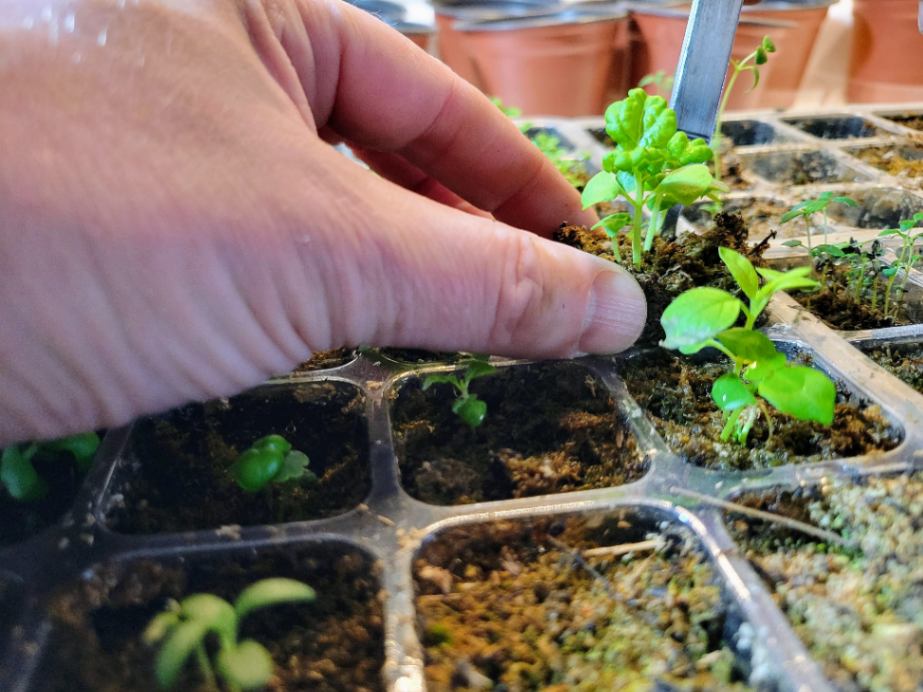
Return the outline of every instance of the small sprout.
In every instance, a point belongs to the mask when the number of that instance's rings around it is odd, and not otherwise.
[[[720,151],[722,136],[721,129],[728,103],[739,76],[743,73],[750,71],[753,75],[753,82],[749,90],[755,89],[758,85],[760,78],[759,66],[766,64],[768,60],[768,54],[776,52],[776,48],[770,37],[764,36],[758,46],[748,55],[741,60],[730,59],[731,74],[729,78],[718,110],[714,132],[710,142],[710,146],[714,152],[714,171],[715,179],[720,181],[722,173],[720,155]]]
[[[704,197],[715,199],[725,188],[717,184],[704,164],[712,158],[712,151],[703,139],[689,140],[685,133],[677,130],[675,112],[661,96],[649,96],[643,89],[636,88],[629,91],[627,98],[609,105],[605,112],[606,131],[617,147],[603,156],[602,170],[589,180],[582,193],[582,203],[585,208],[622,196],[632,208],[632,214],[621,212],[603,218],[593,228],[603,228],[613,241],[614,252],[618,258],[617,234],[623,227],[630,226],[633,265],[640,268],[643,252],[651,250],[654,239],[660,232],[668,209],[676,204],[688,205]],[[645,207],[649,214],[646,234],[641,242]]]
[[[159,646],[154,668],[159,687],[166,689],[175,685],[189,658],[193,656],[207,687],[217,689],[216,672],[229,689],[254,689],[266,685],[273,673],[273,660],[264,646],[251,639],[239,641],[240,623],[246,615],[254,610],[286,603],[309,602],[315,600],[315,592],[310,586],[295,580],[284,578],[268,578],[256,582],[245,588],[238,596],[233,605],[223,599],[208,593],[193,594],[178,602],[173,600],[168,602],[165,609],[151,620],[143,634],[145,644]],[[205,646],[210,635],[214,635],[217,651],[214,655],[214,666],[209,657],[210,647]]]
[[[257,440],[249,448],[239,455],[230,468],[230,473],[242,489],[248,492],[257,492],[271,483],[284,483],[299,479],[316,480],[316,476],[308,469],[309,459],[304,453],[293,449],[291,444],[281,435],[271,434]]]
[[[898,228],[886,229],[879,233],[879,238],[897,236],[902,243],[896,254],[896,260],[886,269],[881,272],[888,280],[885,290],[885,299],[883,309],[886,317],[892,309],[895,313],[905,293],[911,270],[919,263],[923,261],[923,249],[918,249],[917,244],[923,237],[923,231],[918,229],[923,223],[923,212],[917,212],[911,218],[900,221]],[[903,272],[903,279],[899,285],[895,282],[901,272]]]
[[[827,230],[829,225],[828,208],[831,202],[853,207],[859,206],[856,200],[847,196],[839,196],[830,191],[826,191],[814,198],[805,200],[795,205],[782,215],[781,222],[785,224],[797,218],[802,218],[806,228],[808,241],[807,246],[810,251],[811,247],[812,229],[811,217],[818,213],[822,213],[823,221],[824,242],[827,243]]]
[[[658,70],[657,72],[648,74],[642,77],[637,86],[641,88],[652,86],[656,88],[657,92],[664,96],[671,93],[674,81],[674,75],[670,74],[663,70]]]
[[[522,112],[521,109],[513,106],[506,106],[500,97],[495,96],[490,99],[493,104],[505,115],[510,118],[518,118],[522,116]]]
[[[71,457],[79,473],[84,474],[88,471],[100,442],[99,436],[93,431],[49,441],[14,445],[3,449],[0,459],[0,485],[16,500],[29,502],[43,499],[48,494],[48,485],[35,468],[33,461],[42,458]]]
[[[456,398],[452,405],[452,411],[464,422],[473,429],[482,424],[487,412],[487,404],[469,391],[470,384],[473,380],[493,373],[496,369],[487,362],[486,357],[475,356],[465,363],[465,367],[460,376],[456,374],[436,374],[428,375],[424,380],[422,386],[424,392],[434,384],[441,383],[452,385],[456,392]]]
[[[726,422],[720,438],[725,442],[732,437],[744,446],[749,433],[760,414],[765,415],[771,431],[771,418],[765,402],[782,412],[801,420],[810,420],[829,426],[833,420],[836,392],[835,384],[823,373],[811,367],[791,365],[770,339],[754,328],[757,319],[777,291],[818,287],[818,283],[808,278],[811,267],[799,267],[786,272],[754,267],[745,256],[729,248],[721,247],[719,253],[748,302],[720,289],[709,287],[693,288],[681,294],[664,311],[660,321],[667,335],[660,345],[690,356],[709,346],[731,358],[732,370],[715,380],[711,393],[713,401],[725,414]],[[744,327],[734,327],[742,313],[745,317]]]

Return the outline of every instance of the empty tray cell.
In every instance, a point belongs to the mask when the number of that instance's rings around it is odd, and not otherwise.
[[[923,536],[919,521],[923,508],[923,474],[857,479],[834,476],[821,487],[792,492],[771,491],[738,499],[742,504],[806,523],[834,533],[838,538],[815,537],[779,524],[732,513],[726,518],[742,555],[748,558],[773,592],[774,599],[829,678],[839,690],[918,690],[923,674],[921,627],[923,600],[919,570],[923,560]]]
[[[783,120],[788,124],[818,138],[837,140],[859,138],[867,138],[885,134],[889,134],[862,117],[856,116],[829,116],[825,117],[793,118]]]
[[[414,378],[402,384],[391,409],[396,447],[403,487],[417,499],[435,504],[458,504],[522,497],[620,485],[641,478],[647,467],[633,435],[616,413],[614,401],[604,384],[577,363],[548,363],[500,368],[493,374],[472,380],[471,391],[488,406],[482,425],[472,428],[452,411],[456,391],[448,384],[436,384],[423,392],[420,379]]]
[[[767,468],[784,464],[801,464],[876,453],[895,447],[901,439],[900,431],[891,426],[878,407],[839,388],[833,424],[829,428],[814,422],[798,420],[769,408],[773,418],[771,435],[764,413],[759,415],[744,445],[720,439],[726,420],[711,398],[711,388],[716,379],[730,370],[728,359],[680,356],[662,349],[638,353],[622,358],[621,374],[631,394],[647,414],[670,449],[686,461],[695,465],[726,470],[746,470]],[[807,354],[795,352],[789,357],[800,364],[811,364]]]
[[[822,183],[852,182],[866,178],[861,172],[844,163],[825,151],[817,150],[813,151],[781,151],[761,154],[741,155],[741,159],[748,168],[761,177],[774,183],[786,185],[804,185]]]
[[[723,123],[721,129],[722,135],[730,139],[734,146],[751,146],[785,142],[790,140],[769,123],[756,120],[737,120]]]
[[[923,147],[908,142],[899,144],[854,148],[848,150],[851,155],[887,173],[900,179],[907,185],[919,188],[923,183]]]
[[[883,115],[883,117],[902,126],[917,130],[923,130],[923,114],[900,114],[898,115]]]
[[[133,428],[125,456],[120,460],[109,489],[107,521],[116,531],[131,533],[170,532],[217,528],[224,525],[270,524],[318,518],[345,512],[361,503],[371,487],[364,397],[356,387],[335,381],[289,385],[265,386],[229,399],[189,405],[159,416],[139,420]],[[283,435],[295,450],[305,453],[310,461],[303,476],[279,483],[270,482],[263,489],[251,493],[241,488],[229,470],[239,456],[256,441],[269,434]]]
[[[425,649],[425,670],[428,689],[581,690],[668,690],[747,689],[748,661],[734,651],[739,635],[751,628],[742,625],[696,538],[689,530],[669,521],[668,516],[625,510],[602,516],[506,521],[458,527],[440,534],[420,551],[414,565],[418,630]]]
[[[190,556],[174,561],[142,559],[103,565],[89,572],[81,581],[62,587],[51,601],[47,614],[53,628],[32,689],[51,691],[95,691],[154,690],[158,688],[152,667],[158,649],[144,642],[142,633],[156,614],[195,593],[208,593],[233,603],[243,589],[261,579],[282,577],[297,580],[312,587],[317,595],[312,602],[282,603],[253,610],[241,620],[238,642],[250,638],[266,648],[272,659],[272,690],[383,690],[381,675],[384,653],[380,584],[375,564],[368,556],[350,547],[330,544],[310,549],[286,547],[247,550],[245,554],[224,552],[210,557]],[[216,685],[205,684],[195,656],[189,657],[173,690],[219,689]],[[217,655],[217,637],[208,637],[205,654],[214,662]],[[221,689],[236,689],[222,684]]]
[[[863,347],[863,352],[876,363],[918,391],[923,395],[923,341],[915,343],[896,343]]]
[[[869,188],[864,190],[835,193],[848,195],[857,201],[859,205],[855,206],[832,203],[829,208],[829,218],[835,222],[859,228],[872,229],[896,228],[902,220],[911,218],[914,214],[923,210],[923,199],[907,191],[895,188]]]
[[[606,131],[604,127],[597,128],[591,128],[586,131],[598,142],[606,146],[611,147],[615,144]]]
[[[791,206],[772,197],[739,197],[735,198],[726,198],[720,211],[739,214],[749,231],[749,241],[759,242],[775,230],[782,237],[787,237],[797,230],[788,225],[780,225],[780,218]],[[683,209],[682,214],[689,222],[697,226],[704,227],[711,224],[718,209],[710,203],[701,202]]]

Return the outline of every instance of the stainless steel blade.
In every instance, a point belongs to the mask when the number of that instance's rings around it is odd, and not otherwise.
[[[923,0],[919,0],[918,7],[918,30],[923,34]]]
[[[702,137],[708,140],[712,136],[743,0],[693,0],[679,61],[676,71],[671,105],[676,110],[678,127],[692,137]]]

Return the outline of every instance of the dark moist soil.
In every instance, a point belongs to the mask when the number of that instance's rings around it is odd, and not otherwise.
[[[435,504],[461,504],[565,492],[625,484],[642,476],[647,467],[633,436],[616,414],[614,401],[602,382],[578,365],[562,362],[503,368],[472,383],[471,390],[489,406],[482,426],[471,429],[450,411],[455,391],[448,385],[436,384],[424,393],[419,379],[412,379],[402,386],[393,404],[392,416],[403,487],[416,498]]]
[[[868,357],[922,394],[923,392],[923,344],[891,346],[869,350],[865,352]]]
[[[77,468],[71,455],[67,453],[59,454],[48,453],[32,460],[35,469],[48,485],[48,493],[42,500],[24,502],[13,499],[4,489],[0,487],[0,545],[7,545],[23,541],[56,523],[71,506],[75,497],[81,486],[84,476]]]
[[[853,291],[849,290],[846,271],[837,267],[832,271],[813,277],[821,282],[821,287],[815,291],[809,292],[801,291],[791,294],[794,299],[826,324],[834,329],[849,330],[876,329],[917,323],[916,313],[921,307],[915,307],[910,300],[899,301],[895,309],[889,308],[889,313],[885,314],[883,309],[884,299],[884,282],[879,280],[857,300]],[[878,294],[873,300],[870,291],[874,291]]]
[[[344,512],[360,504],[370,489],[368,442],[363,395],[350,385],[328,382],[264,388],[229,399],[191,405],[136,423],[129,450],[117,476],[113,506],[107,518],[115,531],[130,533],[176,532],[232,525],[271,524],[324,517]],[[300,479],[281,484],[271,484],[255,494],[242,491],[228,471],[238,455],[260,437],[273,433],[281,434],[311,459],[308,467],[317,479]]]
[[[299,374],[338,367],[347,364],[356,358],[356,352],[354,349],[344,348],[332,350],[316,352],[309,360],[298,365],[292,372],[292,374]]]
[[[193,593],[209,592],[232,602],[245,586],[266,577],[291,577],[313,586],[318,596],[312,604],[282,605],[255,611],[244,619],[240,639],[253,638],[268,648],[275,662],[275,674],[266,689],[277,691],[311,690],[321,692],[367,691],[384,689],[380,678],[384,655],[382,612],[376,566],[369,559],[352,550],[331,548],[297,552],[290,549],[262,552],[255,556],[166,564],[147,560],[101,568],[85,580],[55,595],[49,609],[54,627],[46,659],[39,665],[43,675],[35,689],[59,692],[117,692],[158,689],[151,669],[157,652],[143,643],[141,636],[150,619],[164,608],[169,598],[179,600]],[[206,692],[193,662],[189,664],[176,689]]]
[[[628,512],[604,518],[503,522],[454,528],[427,545],[415,563],[418,626],[425,649],[427,688],[433,691],[494,689],[511,691],[542,690],[549,692],[619,690],[746,690],[744,669],[725,639],[730,619],[713,571],[697,550],[697,543],[688,532],[677,527],[672,534],[653,533],[656,522],[634,523]],[[648,540],[654,544],[623,555],[583,555],[585,549]]]
[[[729,470],[750,470],[795,463],[801,464],[876,453],[896,447],[900,440],[900,432],[890,426],[877,406],[840,392],[832,426],[827,428],[817,423],[798,420],[773,410],[773,433],[772,438],[762,415],[752,429],[745,447],[733,441],[721,442],[720,435],[724,425],[721,411],[713,403],[710,393],[713,382],[729,369],[724,362],[699,362],[658,349],[624,359],[621,373],[630,393],[651,418],[657,430],[674,453],[697,466]]]
[[[749,239],[751,243],[758,243],[774,232],[777,237],[784,238],[803,234],[802,230],[791,224],[781,225],[780,219],[790,206],[772,199],[756,198],[746,198],[744,199],[726,199],[722,211],[739,214],[749,230]],[[683,215],[689,221],[698,226],[705,226],[713,222],[715,216],[704,203],[684,208]]]
[[[826,674],[840,690],[869,690],[918,691],[923,677],[923,581],[919,572],[923,559],[923,474],[906,475],[860,480],[834,478],[821,487],[796,492],[772,492],[743,498],[740,503],[797,519],[837,532],[857,547],[831,545],[772,524],[733,514],[728,519],[734,539],[771,589],[774,598]]]
[[[896,116],[882,116],[905,127],[923,131],[923,115],[900,115]]]
[[[903,155],[911,150],[911,145],[904,145],[894,144],[885,146],[863,148],[850,151],[851,155],[893,176],[900,178],[905,185],[920,187],[923,182],[923,149],[916,147],[917,157],[909,158]]]
[[[651,252],[644,254],[642,266],[638,270],[632,265],[629,235],[620,234],[620,250],[624,260],[620,265],[632,272],[646,294],[648,309],[646,325],[637,343],[640,346],[656,345],[664,336],[659,317],[673,299],[686,290],[699,286],[714,286],[739,295],[739,289],[717,253],[720,246],[727,246],[747,256],[757,266],[764,264],[762,255],[766,248],[766,244],[748,245],[748,230],[739,214],[719,213],[714,217],[714,224],[699,234],[687,233],[674,240],[658,237]],[[614,261],[611,244],[603,231],[591,231],[585,226],[564,226],[554,233],[556,240],[585,251]]]

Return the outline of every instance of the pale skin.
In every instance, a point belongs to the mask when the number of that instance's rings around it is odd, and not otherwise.
[[[337,0],[80,0],[53,2],[6,0],[0,12],[0,445],[126,423],[136,416],[195,400],[231,395],[295,366],[316,351],[361,344],[405,346],[541,358],[623,350],[637,338],[645,317],[645,301],[634,279],[609,262],[547,240],[560,222],[592,223],[595,217],[581,209],[579,195],[487,99],[432,58],[373,18]],[[354,144],[381,175],[363,170],[329,146],[338,140]]]

